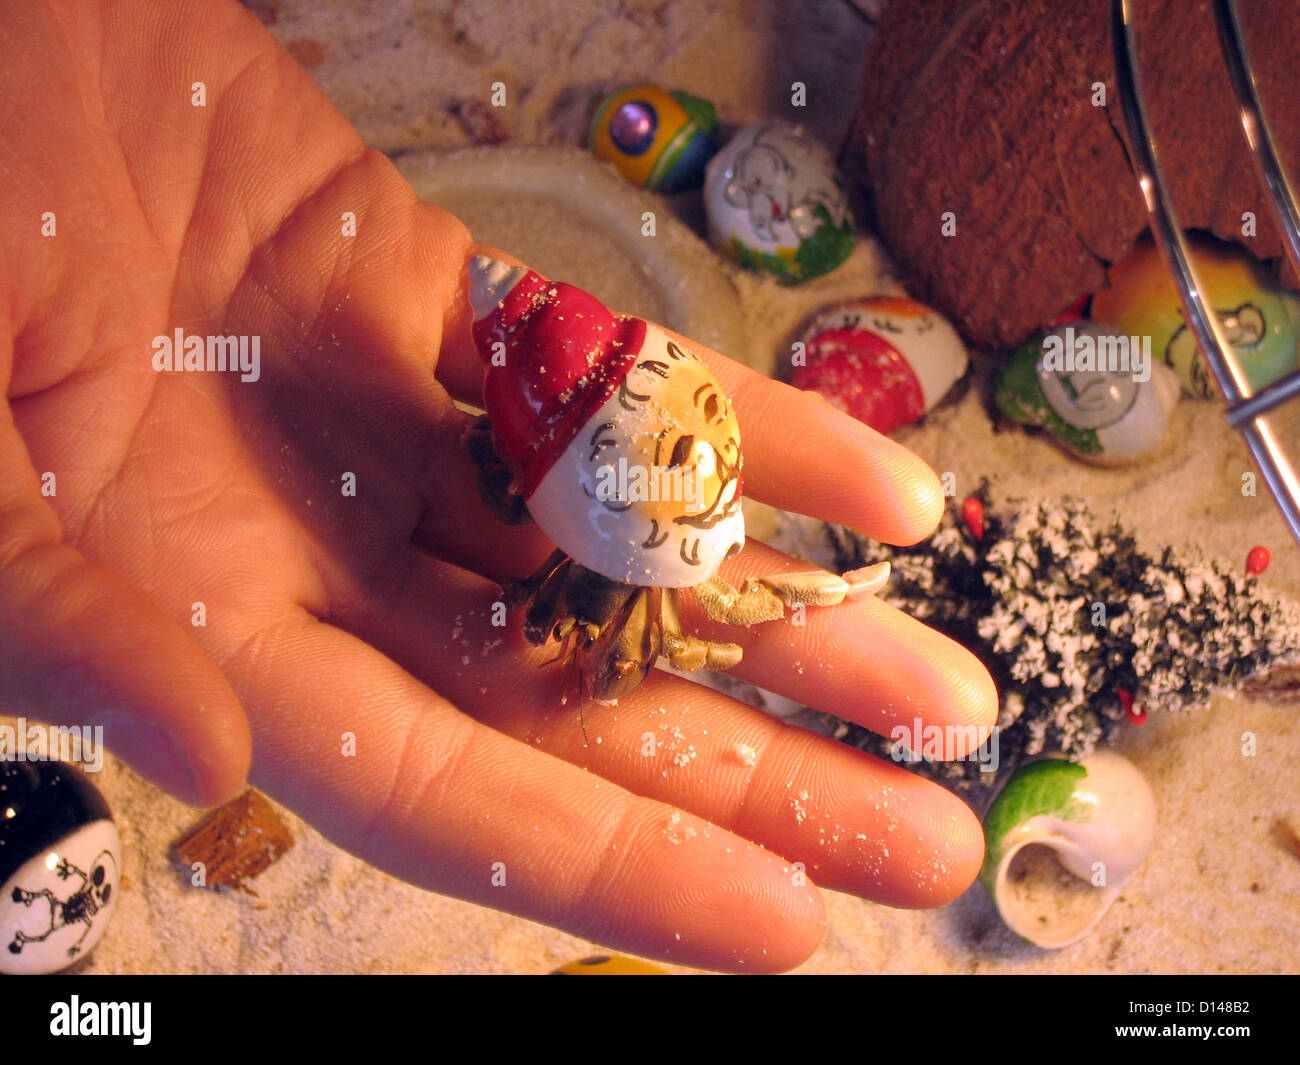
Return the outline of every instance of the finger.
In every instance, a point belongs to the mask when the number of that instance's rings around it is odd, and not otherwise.
[[[902,446],[831,406],[820,394],[802,391],[764,376],[669,329],[668,334],[700,354],[731,399],[741,421],[745,459],[745,493],[771,505],[847,526],[890,544],[912,544],[932,532],[943,514],[943,494],[938,478],[925,462]],[[455,304],[447,309],[438,377],[453,396],[472,403],[481,403],[483,368],[473,344],[465,267]],[[517,265],[518,259],[485,246],[481,251]]]
[[[482,366],[468,341],[467,260],[477,250],[463,224],[440,208],[419,201],[388,160],[374,152],[360,157],[313,195],[309,209],[294,214],[259,250],[245,280],[230,299],[225,329],[276,333],[261,368],[262,386],[239,393],[239,401],[271,407],[240,412],[250,424],[269,415],[294,429],[294,449],[310,449],[319,468],[351,472],[366,496],[386,506],[397,527],[415,531],[416,542],[441,557],[484,573],[493,560],[509,559],[513,571],[531,571],[550,549],[536,529],[503,527],[478,497],[476,469],[462,449],[460,437],[469,419],[435,383],[447,360],[471,370],[473,401],[481,400]],[[303,263],[333,264],[323,298],[314,285],[304,285]],[[361,219],[352,238],[340,239],[336,219],[349,211]]]
[[[476,416],[457,411],[439,426],[437,444],[440,461],[432,465],[423,487],[423,512],[412,542],[441,559],[499,582],[533,573],[555,547],[535,524],[504,525],[483,499],[478,489],[478,469],[462,445],[463,433]]]
[[[469,296],[468,264],[474,255],[482,254],[514,265],[527,266],[521,260],[505,251],[485,244],[475,244],[469,250],[458,274],[458,286],[454,292],[448,291],[454,301],[444,307],[444,327],[437,365],[437,379],[454,398],[464,403],[481,408],[483,403],[484,366],[473,337],[473,314]],[[433,211],[433,205],[424,205]]]
[[[226,306],[223,329],[262,335],[261,391],[300,398],[297,406],[306,411],[313,403],[336,420],[335,447],[362,445],[382,460],[394,482],[419,486],[441,458],[435,439],[439,425],[455,408],[434,378],[447,312],[457,306],[466,256],[472,244],[467,230],[456,218],[431,205],[420,203],[389,161],[377,153],[366,153],[346,166],[311,196],[308,206],[290,216],[260,247]],[[338,218],[350,214],[358,216],[355,236],[340,236]]]
[[[789,610],[783,619],[747,627],[711,621],[689,594],[680,598],[685,631],[709,639],[740,644],[743,660],[728,672],[748,682],[889,736],[900,724],[911,732],[916,720],[924,727],[946,729],[945,753],[964,758],[983,744],[997,719],[999,703],[996,687],[985,666],[965,647],[872,595],[829,606]],[[722,566],[722,576],[739,589],[747,577],[770,577],[788,573],[818,572],[816,568],[751,539],[742,553]]]
[[[776,507],[846,526],[889,544],[912,544],[933,532],[943,514],[944,500],[939,479],[926,463],[908,449],[830,405],[819,393],[800,390],[762,375],[711,350],[692,345],[714,372],[740,416],[743,438],[746,495]]]
[[[638,796],[477,723],[369,646],[306,615],[294,615],[249,645],[245,660],[232,663],[257,726],[253,782],[284,804],[307,815],[334,841],[371,863],[419,886],[517,914],[620,949],[705,968],[741,971],[782,971],[807,958],[822,937],[824,916],[816,890],[796,878],[782,860],[702,820]],[[464,575],[482,600],[484,581]],[[483,668],[477,663],[463,674],[476,677]]]
[[[584,709],[591,746],[585,745],[574,700],[561,703],[567,680],[562,665],[537,668],[555,649],[526,650],[514,624],[504,628],[492,624],[496,587],[425,558],[371,582],[372,597],[341,596],[350,608],[335,620],[379,648],[487,724],[547,752],[585,766],[640,795],[670,801],[813,870],[819,883],[894,905],[939,905],[966,890],[983,858],[982,836],[975,816],[956,797],[906,771],[809,732],[784,725],[721,694],[673,676],[655,672],[639,689],[611,706],[587,703]]]
[[[899,726],[945,729],[945,755],[965,758],[982,745],[997,718],[999,703],[996,687],[984,665],[966,648],[874,596],[790,612],[783,620],[746,627],[709,620],[688,591],[678,595],[686,633],[714,641],[739,644],[744,658],[729,673],[748,682],[888,736]],[[446,479],[426,513],[426,535],[418,539],[438,555],[501,583],[531,574],[553,548],[535,527],[509,528],[496,523],[481,500],[457,478],[473,474],[460,469],[461,459],[449,457]],[[743,553],[722,566],[720,574],[738,589],[746,578],[816,571],[815,567],[750,539]]]
[[[7,713],[32,716],[59,725],[102,726],[104,742],[138,772],[183,801],[207,806],[233,796],[243,783],[250,758],[250,739],[242,708],[221,673],[187,632],[110,570],[89,564],[78,552],[62,543],[58,520],[46,502],[6,404],[0,438],[0,576],[0,698]]]

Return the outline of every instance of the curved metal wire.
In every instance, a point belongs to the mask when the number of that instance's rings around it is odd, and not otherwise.
[[[1257,84],[1245,51],[1235,4],[1229,0],[1214,0],[1213,7],[1221,48],[1228,68],[1244,131],[1259,173],[1282,230],[1292,265],[1300,274],[1300,218],[1295,191],[1281,165],[1271,130],[1259,100]]]
[[[1300,369],[1258,391],[1253,391],[1237,356],[1215,314],[1205,300],[1163,178],[1144,102],[1140,73],[1135,62],[1136,46],[1133,27],[1133,0],[1112,0],[1111,34],[1120,102],[1133,151],[1131,159],[1149,215],[1152,232],[1175,281],[1189,326],[1227,404],[1228,422],[1240,432],[1294,538],[1300,544],[1300,477],[1263,416],[1278,406],[1300,395]],[[1243,46],[1233,0],[1213,0],[1221,47],[1231,76],[1245,133],[1295,266],[1300,271],[1300,215],[1295,196],[1278,159],[1270,129],[1260,105],[1251,68]]]

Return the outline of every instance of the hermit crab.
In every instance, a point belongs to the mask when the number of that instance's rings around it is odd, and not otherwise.
[[[747,579],[737,591],[718,574],[720,563],[740,553],[746,540],[741,501],[743,460],[737,415],[710,369],[689,347],[643,319],[615,314],[585,291],[485,256],[475,256],[468,267],[475,344],[485,364],[484,414],[466,430],[465,446],[478,468],[480,493],[499,518],[508,523],[534,522],[558,546],[534,575],[505,584],[502,597],[508,610],[524,609],[523,634],[536,647],[558,640],[560,661],[577,670],[579,695],[607,703],[639,686],[661,655],[677,670],[727,670],[741,661],[741,647],[683,634],[678,593],[689,588],[709,618],[746,626],[779,619],[794,604],[829,605],[878,591],[889,578],[888,562],[839,576],[824,571]]]

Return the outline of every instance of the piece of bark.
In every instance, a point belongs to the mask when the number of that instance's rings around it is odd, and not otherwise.
[[[1247,679],[1242,686],[1242,692],[1249,697],[1280,704],[1291,704],[1300,703],[1300,665],[1284,665],[1272,669],[1265,673],[1255,675]]]
[[[976,345],[1015,346],[1079,297],[1104,286],[1106,266],[1126,256],[1148,223],[1130,165],[1111,51],[1108,2],[1093,0],[929,0],[888,4],[876,30],[868,59],[865,88],[844,162],[847,169],[867,175],[878,230],[919,296],[953,318]],[[1139,61],[1162,165],[1180,223],[1240,243],[1262,260],[1280,257],[1283,246],[1241,132],[1207,0],[1141,0],[1136,4]],[[1300,23],[1291,0],[1261,0],[1241,8],[1243,31],[1281,156],[1293,175],[1300,177],[1300,82],[1292,76],[1300,55]],[[1244,212],[1254,213],[1257,236],[1242,236]],[[953,212],[957,232],[944,237],[941,226],[945,212]],[[1108,107],[1093,106],[1094,85],[1104,83]]]
[[[1272,827],[1273,835],[1278,844],[1295,858],[1300,859],[1300,836],[1291,822],[1285,818],[1277,818]]]
[[[180,860],[193,872],[197,863],[202,863],[202,885],[214,889],[225,886],[256,895],[246,882],[260,874],[293,846],[293,837],[268,800],[256,790],[249,789],[235,799],[211,811],[175,845]]]
[[[323,63],[327,57],[323,46],[316,40],[309,38],[299,38],[288,42],[284,47],[300,65],[309,70],[313,69]]]

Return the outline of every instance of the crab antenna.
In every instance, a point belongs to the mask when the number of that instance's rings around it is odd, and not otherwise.
[[[588,735],[585,727],[584,704],[585,693],[582,673],[577,659],[576,648],[572,648],[572,644],[576,643],[578,629],[574,628],[565,638],[562,642],[561,653],[541,665],[548,665],[567,655],[569,659],[569,669],[564,682],[565,691],[561,698],[561,705],[567,704],[567,690],[574,677],[575,669],[577,672],[577,690],[579,697],[579,719],[584,738],[584,746],[590,747]]]
[[[584,739],[584,747],[589,747],[590,745],[585,723],[584,708],[585,692],[584,677],[578,663],[577,655],[575,650],[569,674],[566,680],[566,687],[573,675],[573,671],[577,668],[577,689],[579,697],[579,720]],[[576,628],[573,633],[576,634]]]

